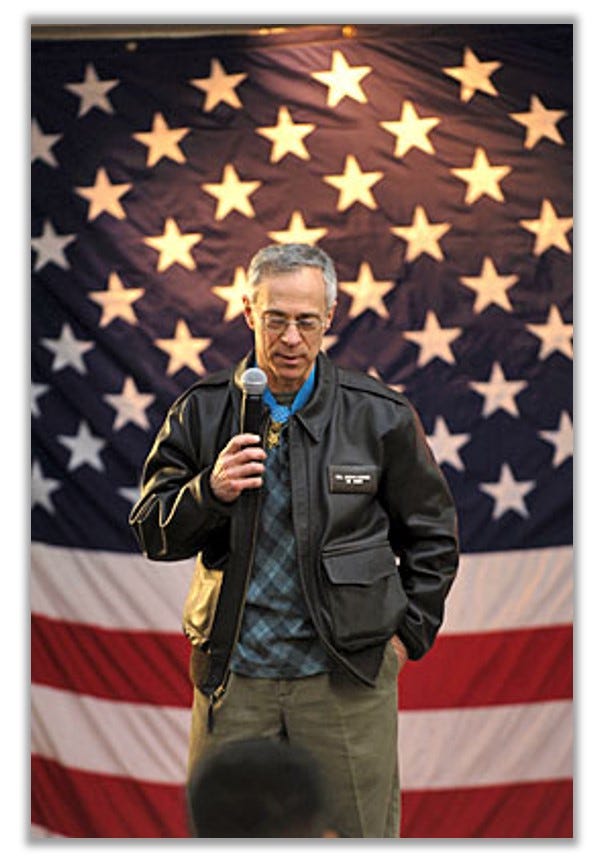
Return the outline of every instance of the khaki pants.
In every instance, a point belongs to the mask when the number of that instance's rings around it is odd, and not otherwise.
[[[388,643],[375,688],[371,688],[338,673],[324,674],[298,679],[273,679],[251,678],[232,674],[223,701],[215,712],[213,733],[207,733],[207,699],[195,688],[190,740],[189,767],[213,748],[234,740],[257,737],[283,737],[304,747],[315,756],[325,776],[332,827],[343,837],[399,838],[400,824],[400,795],[397,750],[397,685],[398,663],[394,649]]]

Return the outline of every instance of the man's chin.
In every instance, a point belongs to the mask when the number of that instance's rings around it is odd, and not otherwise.
[[[290,362],[285,361],[281,360],[273,365],[274,375],[280,389],[287,391],[292,391],[299,388],[305,379],[309,370],[307,364],[298,359],[298,360]]]

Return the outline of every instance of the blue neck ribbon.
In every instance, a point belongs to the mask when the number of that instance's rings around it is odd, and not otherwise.
[[[285,405],[279,404],[267,386],[263,393],[263,400],[270,410],[271,419],[275,422],[284,423],[288,421],[289,417],[305,405],[313,392],[315,380],[315,367],[314,365],[308,377],[302,386],[298,391],[291,405]]]

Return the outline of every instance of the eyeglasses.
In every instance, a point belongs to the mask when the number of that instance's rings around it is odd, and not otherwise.
[[[324,321],[320,316],[312,314],[307,314],[291,317],[278,312],[264,311],[260,316],[263,327],[268,331],[276,334],[281,333],[286,330],[292,322],[301,334],[312,335],[317,333],[323,329]]]

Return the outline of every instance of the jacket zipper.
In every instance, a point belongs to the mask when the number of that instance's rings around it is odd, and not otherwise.
[[[247,592],[253,569],[261,505],[260,494],[256,499],[256,505],[254,509],[252,538],[242,593],[242,599],[239,606],[235,632],[225,664],[225,671],[222,681],[217,685],[209,696],[209,700],[207,724],[209,733],[213,730],[214,722],[214,709],[223,697],[226,691],[229,678],[231,673],[229,668],[235,647],[238,641],[247,597]],[[265,446],[270,417],[264,421],[262,436],[263,449]]]

